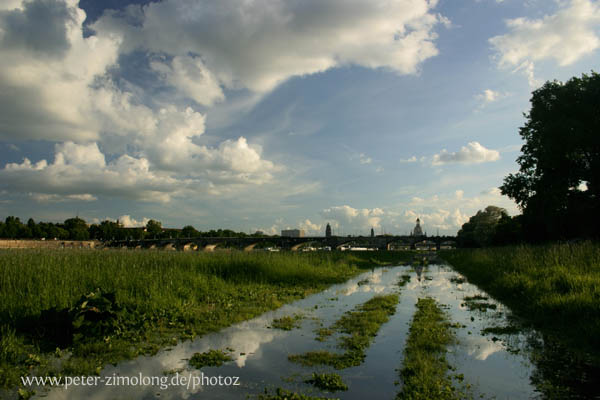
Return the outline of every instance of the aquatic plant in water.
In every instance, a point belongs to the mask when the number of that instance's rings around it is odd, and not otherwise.
[[[398,293],[384,296],[376,296],[359,306],[354,310],[346,313],[329,328],[342,334],[337,347],[346,351],[341,354],[328,352],[324,350],[314,351],[296,355],[289,355],[288,360],[309,366],[318,364],[334,366],[337,370],[359,365],[364,361],[366,349],[370,346],[372,340],[384,323],[388,321],[389,317],[394,314],[399,298]],[[318,335],[317,340],[325,336]]]
[[[232,357],[228,354],[221,350],[211,350],[201,353],[196,353],[190,358],[189,363],[192,366],[198,369],[207,366],[220,366],[227,362],[232,360]]]
[[[299,322],[303,319],[303,316],[297,314],[293,316],[285,316],[281,318],[272,320],[271,328],[279,329],[289,331],[300,326]]]
[[[310,379],[305,380],[305,383],[309,383],[322,390],[333,392],[338,391],[347,391],[348,387],[343,381],[339,374],[331,373],[323,373],[321,374],[313,373]]]

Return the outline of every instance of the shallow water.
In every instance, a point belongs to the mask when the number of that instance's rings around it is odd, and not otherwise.
[[[446,266],[432,265],[424,269],[405,266],[374,270],[363,274],[343,284],[333,286],[326,290],[253,319],[162,351],[151,357],[140,357],[134,360],[105,368],[100,374],[105,380],[97,385],[53,389],[40,394],[49,399],[227,399],[241,399],[280,387],[310,395],[347,399],[382,398],[393,398],[401,389],[397,370],[402,366],[403,350],[417,299],[428,296],[445,305],[451,321],[461,324],[455,330],[458,342],[449,349],[448,362],[457,369],[451,374],[464,374],[464,383],[472,384],[472,395],[500,399],[528,399],[537,395],[529,380],[535,368],[521,352],[515,355],[515,345],[510,346],[505,343],[512,341],[519,343],[521,334],[513,335],[512,340],[499,340],[490,334],[483,336],[480,331],[488,326],[508,326],[508,313],[501,305],[491,300],[485,301],[497,305],[496,310],[471,311],[464,304],[464,297],[483,293],[473,285],[451,281],[459,275]],[[345,312],[379,294],[387,294],[400,291],[400,300],[395,314],[383,325],[366,353],[365,362],[360,366],[339,370],[324,366],[306,367],[288,361],[288,355],[321,349],[336,351],[336,335],[323,342],[315,341],[317,328],[330,326]],[[200,371],[187,366],[187,361],[195,352],[203,352],[210,349],[229,349],[234,360],[219,367],[205,367]],[[324,393],[304,382],[314,372],[337,372],[349,387],[347,392]],[[300,328],[287,331],[269,328],[273,319],[295,314],[303,314]],[[140,373],[148,379],[154,376],[156,385],[133,384],[107,385],[107,377],[139,377]],[[214,384],[220,375],[224,384],[238,376],[238,386],[211,385],[210,377]],[[402,274],[411,274],[411,280],[401,289],[396,285]],[[191,376],[199,381],[197,388],[181,380]],[[164,375],[164,372],[180,369],[180,373]],[[163,388],[156,379],[163,379]],[[204,385],[200,384],[204,375]]]

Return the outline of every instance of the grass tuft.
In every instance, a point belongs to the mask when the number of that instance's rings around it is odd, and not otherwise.
[[[272,328],[284,330],[289,331],[300,326],[300,322],[304,317],[301,315],[296,315],[292,316],[285,316],[278,319],[274,319],[271,325]]]
[[[310,379],[305,380],[305,383],[309,383],[322,390],[327,391],[333,392],[338,391],[347,391],[348,387],[343,381],[340,375],[333,373],[325,373],[321,374],[313,373]]]
[[[198,369],[208,366],[210,367],[223,365],[224,363],[232,360],[232,357],[228,354],[221,350],[211,350],[201,353],[196,353],[190,358],[189,363],[192,366]]]

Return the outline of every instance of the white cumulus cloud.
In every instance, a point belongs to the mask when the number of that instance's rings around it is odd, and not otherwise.
[[[165,61],[154,60],[150,65],[152,69],[160,73],[162,79],[180,91],[200,104],[210,106],[216,102],[224,100],[224,94],[214,74],[207,68],[199,57],[194,57],[187,55],[174,57],[170,64]]]
[[[371,68],[384,67],[402,74],[414,74],[424,60],[439,54],[434,42],[437,37],[435,29],[439,24],[446,25],[449,20],[433,12],[437,0],[333,0],[329,1],[313,0],[294,2],[279,0],[262,0],[254,1],[224,0],[217,2],[190,0],[166,0],[136,8],[130,7],[128,16],[123,18],[122,14],[108,13],[93,25],[93,30],[113,32],[124,37],[123,52],[139,49],[158,54],[168,54],[182,61],[189,54],[197,54],[201,59],[188,60],[178,68],[174,65],[168,70],[163,66],[158,66],[174,84],[185,81],[190,72],[202,75],[202,82],[208,82],[215,78],[222,85],[229,88],[248,88],[259,93],[271,90],[278,84],[291,77],[321,72],[334,67],[353,64]],[[135,27],[128,22],[132,17],[140,21]]]
[[[134,227],[145,227],[149,221],[149,218],[143,217],[142,220],[137,220],[133,218],[129,215],[123,215],[119,217],[118,217],[117,221],[125,227],[127,228]]]
[[[180,181],[167,175],[151,171],[148,159],[123,155],[107,164],[96,143],[81,145],[70,142],[56,145],[54,162],[48,163],[45,159],[33,164],[27,157],[21,163],[10,163],[0,170],[0,177],[4,186],[18,192],[30,192],[32,187],[41,195],[49,195],[48,199],[52,199],[55,194],[69,198],[89,200],[88,196],[107,195],[145,201],[169,201],[173,195],[179,195],[190,182]]]
[[[456,152],[448,152],[445,148],[439,153],[434,155],[432,161],[432,165],[436,166],[451,163],[456,163],[471,164],[496,161],[500,158],[500,153],[496,150],[486,148],[479,143],[475,141],[469,143]]]
[[[495,50],[498,62],[501,67],[512,67],[518,70],[522,70],[528,77],[531,83],[536,83],[534,76],[534,63],[539,61],[553,59],[560,67],[572,64],[584,56],[593,52],[600,47],[600,38],[598,34],[598,29],[600,22],[600,7],[596,1],[586,0],[571,0],[554,14],[548,15],[538,19],[520,18],[510,19],[506,21],[508,33],[490,38],[489,41]]]

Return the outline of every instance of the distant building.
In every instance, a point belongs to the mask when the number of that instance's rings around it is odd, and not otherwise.
[[[332,232],[331,227],[329,223],[327,223],[325,234],[326,237],[330,237],[332,236]]]
[[[455,249],[456,247],[456,242],[454,241],[443,241],[440,245],[440,249],[442,250],[451,249]]]
[[[282,230],[281,232],[281,236],[284,237],[304,237],[305,235],[304,230],[298,229],[291,229],[289,230]]]
[[[415,248],[416,250],[427,251],[435,251],[437,248],[436,244],[434,241],[424,240],[423,241],[416,243],[415,244]]]
[[[370,236],[373,237],[375,236],[374,230],[375,229],[371,228]]]
[[[420,224],[420,220],[421,219],[417,218],[416,223],[416,225],[411,234],[411,236],[417,236],[415,237],[424,236],[424,234],[422,228]]]

